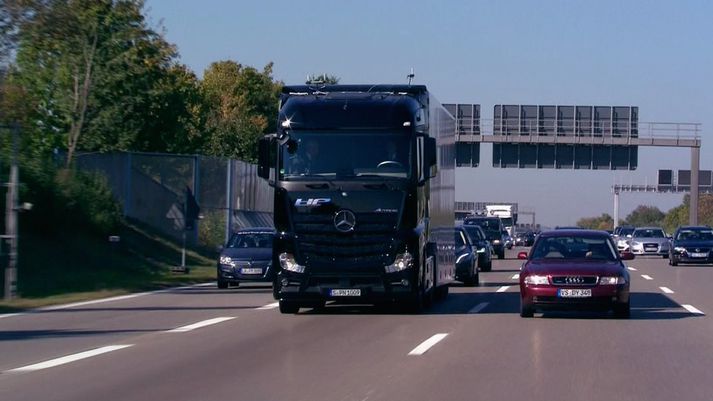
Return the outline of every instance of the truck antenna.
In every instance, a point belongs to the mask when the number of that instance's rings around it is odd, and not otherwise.
[[[410,72],[407,76],[408,81],[408,85],[411,86],[412,81],[415,76],[413,66],[410,70]]]

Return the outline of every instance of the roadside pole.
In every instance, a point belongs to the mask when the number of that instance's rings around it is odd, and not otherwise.
[[[4,299],[7,301],[13,300],[16,296],[17,292],[17,268],[18,246],[18,207],[17,203],[18,199],[18,188],[19,172],[17,156],[18,148],[19,126],[16,125],[12,127],[12,157],[9,181],[7,185],[8,190],[6,200],[6,235],[3,237],[9,241],[9,255],[8,264],[5,271],[5,278]]]

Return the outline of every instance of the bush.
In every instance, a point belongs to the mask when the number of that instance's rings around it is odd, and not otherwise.
[[[91,173],[61,169],[57,169],[51,161],[31,161],[21,166],[21,179],[23,184],[20,196],[21,202],[29,202],[33,204],[33,210],[22,217],[22,227],[38,234],[47,235],[71,232],[77,230],[90,234],[102,236],[115,233],[122,221],[122,210],[120,205],[114,198],[104,176],[97,173]]]

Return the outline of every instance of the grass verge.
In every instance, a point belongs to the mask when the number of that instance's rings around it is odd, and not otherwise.
[[[190,273],[174,273],[170,269],[180,264],[181,250],[179,245],[143,227],[126,223],[120,230],[121,242],[112,245],[106,240],[82,234],[46,237],[25,233],[20,237],[19,263],[18,270],[19,298],[9,302],[0,300],[0,313],[14,312],[51,305],[84,301],[137,292],[210,281],[215,279],[215,259],[189,250],[185,261]]]

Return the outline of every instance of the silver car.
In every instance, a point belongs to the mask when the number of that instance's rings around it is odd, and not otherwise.
[[[664,258],[668,258],[670,243],[668,238],[662,228],[658,227],[637,227],[633,232],[632,237],[629,241],[631,252],[637,255],[650,255],[661,256]]]

